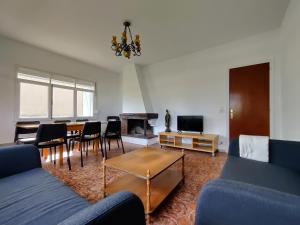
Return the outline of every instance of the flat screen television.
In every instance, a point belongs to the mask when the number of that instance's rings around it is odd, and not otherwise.
[[[180,132],[185,131],[198,132],[202,133],[203,131],[203,116],[177,116],[177,130]]]

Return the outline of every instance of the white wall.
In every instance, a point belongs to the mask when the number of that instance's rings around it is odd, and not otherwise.
[[[281,30],[282,52],[282,110],[282,116],[283,124],[282,131],[284,139],[296,140],[300,141],[300,103],[299,99],[300,93],[300,31],[299,27],[300,17],[300,0],[292,0],[289,5],[283,22]]]
[[[271,137],[280,137],[281,133],[281,120],[280,109],[281,105],[280,74],[280,61],[278,43],[279,31],[275,30],[266,33],[199,52],[192,54],[147,66],[142,69],[143,81],[147,89],[153,107],[153,111],[159,113],[159,118],[157,122],[156,132],[164,130],[164,119],[165,109],[169,109],[173,120],[171,128],[176,131],[176,116],[181,114],[184,115],[204,115],[204,132],[219,134],[220,138],[219,149],[223,150],[227,150],[229,133],[228,124],[229,81],[229,69],[232,68],[266,62],[271,62]]]
[[[125,113],[145,113],[146,111],[144,101],[140,84],[139,76],[137,68],[138,67],[134,64],[129,64],[123,68],[122,75],[122,101],[123,99],[122,106],[122,112]]]
[[[104,119],[108,115],[116,115],[120,113],[122,105],[120,75],[116,74],[98,67],[87,64],[56,54],[28,45],[0,36],[0,116],[1,120],[0,139],[0,143],[13,142],[14,126],[17,118],[15,118],[16,98],[16,70],[17,66],[27,67],[56,73],[77,78],[95,81],[97,87],[96,91],[97,95],[96,102],[97,112],[96,119]]]

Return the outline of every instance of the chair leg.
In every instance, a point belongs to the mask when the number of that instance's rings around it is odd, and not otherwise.
[[[120,148],[118,138],[117,140],[116,138],[117,142],[118,150]]]
[[[107,154],[106,141],[107,141],[105,137],[104,139],[104,143],[105,153],[105,157],[107,160]]]
[[[53,161],[52,156],[53,158],[52,153],[52,148],[50,146],[49,151],[50,154],[47,155],[50,155],[50,162],[52,162]]]
[[[83,160],[82,147],[82,143],[80,141],[80,145],[79,149],[80,147],[81,160],[81,167],[83,167]]]
[[[111,144],[111,140],[109,138],[108,140],[109,152],[111,148],[110,142]]]
[[[100,139],[100,143],[98,144],[100,144],[101,154],[102,154],[102,158],[104,158],[103,147],[103,143],[101,142],[103,142],[101,137],[98,139]]]
[[[54,165],[56,165],[56,145],[54,148]]]
[[[86,143],[86,157],[88,157],[88,146],[89,148],[88,144],[89,145],[87,141]]]
[[[69,169],[70,171],[71,169],[71,163],[69,154],[70,150],[70,146],[66,143],[67,153],[67,161]]]
[[[123,144],[122,137],[120,137],[120,139],[122,147],[123,155],[125,153]]]
[[[73,139],[69,139],[68,145],[70,150],[70,146],[72,149]]]
[[[71,146],[73,152],[75,145],[75,139],[72,139],[72,148]]]

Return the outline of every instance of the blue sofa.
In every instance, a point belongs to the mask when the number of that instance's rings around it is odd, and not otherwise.
[[[300,142],[285,141],[279,140],[270,140],[269,145],[269,163],[260,162],[252,160],[244,159],[239,157],[239,141],[235,140],[230,144],[228,157],[221,174],[220,178],[209,183],[202,189],[197,203],[196,212],[196,225],[296,225],[300,225]]]
[[[133,194],[128,192],[120,192],[110,196],[92,205],[82,198],[61,182],[42,169],[39,151],[37,148],[31,145],[24,145],[20,146],[5,147],[0,149],[0,225],[50,225],[54,224],[65,225],[82,225],[86,224],[101,225],[127,224],[134,225],[145,225],[145,218],[143,205],[139,198]]]

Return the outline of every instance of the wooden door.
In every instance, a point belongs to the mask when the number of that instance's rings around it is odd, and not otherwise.
[[[270,128],[269,124],[270,122],[269,116],[270,112],[269,108],[269,63],[264,63],[262,64],[254,65],[243,67],[230,69],[229,90],[230,101],[229,105],[230,135],[230,140],[237,138],[240,134],[269,136]]]

